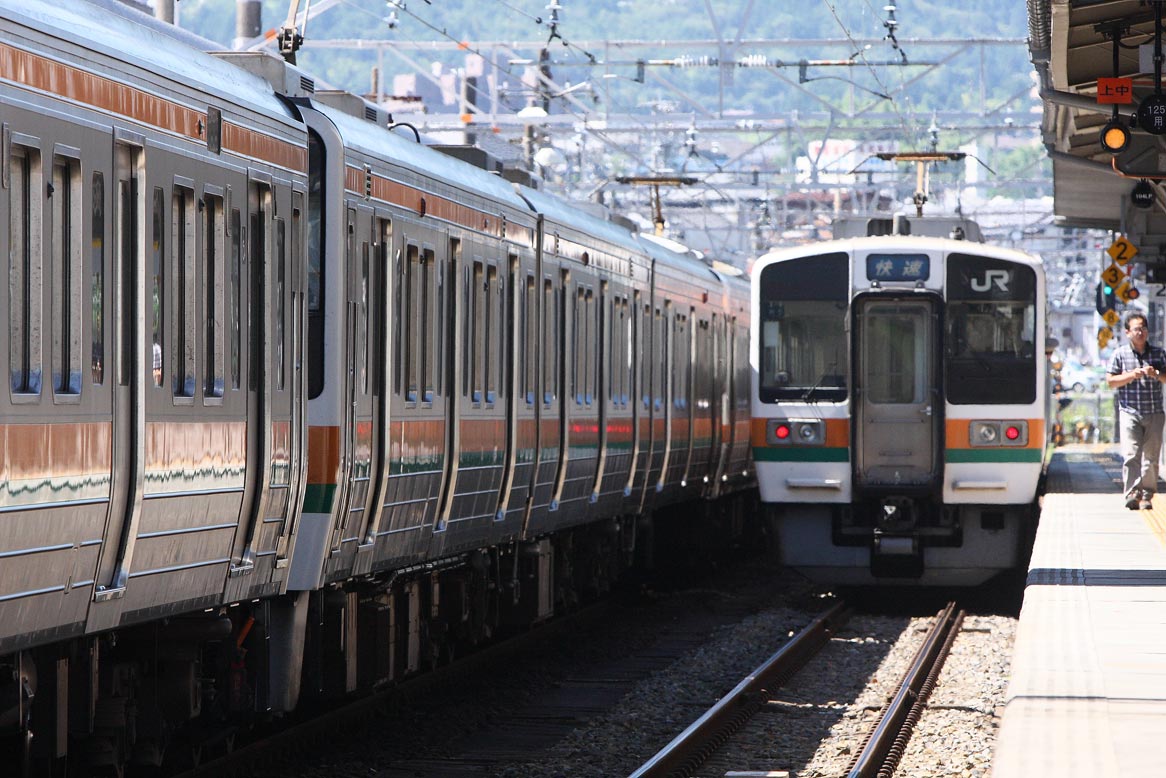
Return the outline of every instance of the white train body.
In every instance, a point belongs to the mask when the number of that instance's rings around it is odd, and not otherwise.
[[[1023,253],[960,240],[898,235],[833,241],[769,253],[756,261],[752,273],[752,441],[760,492],[784,562],[819,581],[844,584],[974,585],[1021,563],[1035,524],[1034,503],[1043,470],[1046,435],[1045,277],[1039,260]]]

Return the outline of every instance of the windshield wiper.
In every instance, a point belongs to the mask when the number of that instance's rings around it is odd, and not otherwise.
[[[811,387],[810,387],[803,393],[802,398],[803,402],[810,402],[814,392],[821,387],[828,374],[824,373],[820,375],[820,376]]]

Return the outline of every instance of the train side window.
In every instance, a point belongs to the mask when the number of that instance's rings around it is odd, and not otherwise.
[[[501,371],[499,354],[502,335],[501,321],[502,295],[497,265],[489,264],[487,268],[485,295],[486,330],[485,337],[486,354],[485,377],[485,402],[491,404],[495,402],[500,384],[499,376]]]
[[[204,194],[204,240],[205,321],[204,398],[222,398],[224,389],[224,318],[226,239],[224,212],[224,201],[220,195]]]
[[[172,257],[175,270],[172,292],[173,306],[172,331],[174,335],[174,396],[184,398],[193,397],[195,390],[196,363],[195,292],[197,288],[195,262],[196,239],[195,234],[196,206],[193,189],[175,185],[172,197]]]
[[[10,387],[14,395],[24,395],[23,401],[31,401],[40,394],[42,375],[41,363],[42,347],[41,339],[42,261],[42,204],[40,193],[44,191],[40,150],[32,146],[13,143],[9,159],[9,237]]]
[[[559,328],[557,300],[554,290],[553,282],[547,278],[544,282],[543,297],[543,313],[544,317],[543,338],[543,403],[548,406],[553,402],[557,394],[556,378],[558,374],[557,363],[559,357],[556,345]]]
[[[434,318],[434,298],[436,291],[435,277],[436,273],[435,253],[432,249],[426,248],[422,250],[420,266],[420,302],[421,306],[418,319],[424,341],[423,347],[419,349],[422,402],[432,403],[434,398],[435,348],[435,337],[438,333],[438,323]]]
[[[153,201],[152,226],[152,267],[151,300],[152,376],[155,387],[162,387],[165,362],[163,321],[166,313],[165,296],[163,292],[164,248],[163,221],[166,215],[166,205],[164,189],[155,186]]]
[[[462,241],[457,238],[450,238],[448,246],[449,252],[447,260],[438,268],[434,281],[438,309],[437,318],[437,335],[439,339],[438,379],[437,384],[439,392],[447,393],[451,398],[459,390],[455,382],[454,369],[458,351],[453,342],[457,339],[456,314],[458,307],[457,273],[461,267]],[[463,363],[461,367],[463,396],[468,395],[468,383],[465,374],[463,353]],[[442,279],[442,273],[448,273],[451,283],[445,284]],[[447,357],[445,350],[448,346],[450,351]]]
[[[101,386],[104,382],[105,342],[104,335],[105,271],[105,198],[104,177],[102,172],[96,170],[92,176],[90,211],[91,215],[90,252],[91,370],[92,384]]]
[[[524,301],[521,312],[524,337],[521,351],[523,383],[522,392],[527,405],[534,405],[537,377],[537,358],[533,350],[538,340],[537,319],[536,315],[537,307],[537,292],[535,278],[532,274],[528,274],[525,279]]]
[[[406,402],[417,402],[419,389],[417,370],[417,357],[418,345],[415,339],[419,336],[417,317],[419,270],[419,248],[411,243],[407,246],[406,255],[404,286],[406,286],[404,303],[403,344],[403,354],[405,397]]]
[[[666,300],[663,312],[657,309],[657,336],[655,340],[659,345],[658,355],[662,363],[658,365],[659,369],[656,373],[658,377],[654,403],[656,411],[666,411],[666,406],[670,400],[669,393],[674,390],[672,387],[671,372],[674,368],[675,359],[671,349],[671,338],[672,332],[669,325],[672,318],[672,302]]]
[[[393,257],[391,271],[393,275],[393,352],[392,356],[393,372],[392,383],[394,393],[398,395],[402,394],[402,388],[404,377],[404,331],[407,319],[405,315],[404,307],[407,303],[405,265],[404,259],[399,251]]]
[[[583,355],[580,343],[585,325],[585,304],[583,286],[578,286],[574,299],[573,322],[571,342],[571,378],[570,383],[571,393],[577,406],[583,404],[583,375],[584,367],[582,363]]]
[[[470,396],[473,403],[481,403],[483,398],[484,373],[486,368],[485,342],[486,319],[484,286],[485,282],[485,269],[482,261],[474,261],[472,268],[470,296],[470,314],[469,319],[472,323],[468,341],[470,345],[470,358],[469,362],[472,375],[470,381],[471,392]]]
[[[585,314],[586,328],[583,341],[585,386],[584,387],[584,402],[587,406],[591,405],[598,390],[597,384],[598,350],[602,345],[597,318],[601,310],[596,306],[594,291],[588,287],[584,296],[586,309]],[[595,348],[591,348],[591,344],[595,344]]]
[[[242,305],[242,255],[243,251],[241,213],[239,209],[232,209],[230,230],[231,244],[229,260],[230,268],[229,294],[230,300],[228,307],[229,315],[228,329],[231,347],[231,388],[238,390],[241,385],[241,370],[242,342],[241,323],[243,318]]]
[[[81,319],[83,310],[81,298],[82,278],[82,180],[79,160],[75,157],[54,155],[51,187],[49,191],[51,221],[51,264],[53,276],[50,282],[54,304],[52,328],[52,371],[53,391],[57,400],[79,395],[81,390]]]
[[[286,313],[286,270],[287,264],[286,219],[276,217],[273,221],[274,254],[273,259],[275,267],[273,303],[275,385],[275,389],[281,391],[285,389],[286,379],[285,317]],[[365,243],[363,257],[366,279],[367,277],[367,243]],[[364,306],[364,315],[367,320],[367,306]],[[365,373],[367,368],[365,363],[361,369]]]

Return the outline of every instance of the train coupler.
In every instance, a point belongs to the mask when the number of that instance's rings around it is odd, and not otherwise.
[[[870,561],[871,574],[877,578],[921,578],[924,570],[922,544],[917,536],[889,535],[876,531],[872,539]]]

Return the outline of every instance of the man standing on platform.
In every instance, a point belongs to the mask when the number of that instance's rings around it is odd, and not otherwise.
[[[1166,381],[1166,350],[1148,343],[1147,317],[1141,313],[1134,312],[1127,315],[1125,321],[1126,344],[1116,350],[1108,367],[1107,384],[1117,390],[1120,432],[1122,445],[1125,506],[1131,510],[1148,510],[1152,508],[1152,499],[1157,487],[1159,457],[1163,438],[1164,410],[1161,383]]]

